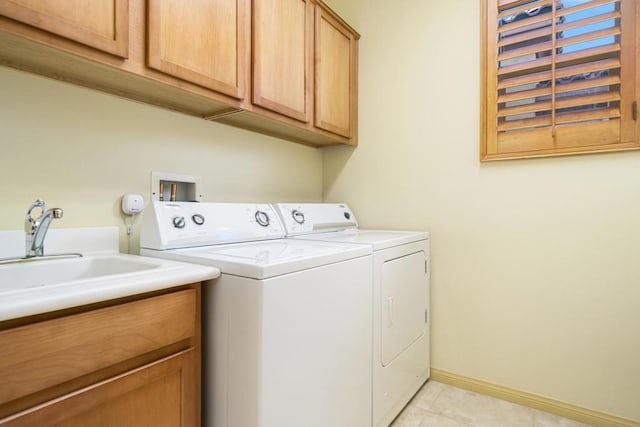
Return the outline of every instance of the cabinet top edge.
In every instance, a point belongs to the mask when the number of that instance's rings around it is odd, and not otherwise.
[[[342,25],[350,32],[353,34],[355,39],[359,40],[361,36],[359,32],[356,30],[349,24],[323,1],[321,0],[312,0],[315,4],[319,6],[325,11],[330,14],[332,18],[339,22]]]

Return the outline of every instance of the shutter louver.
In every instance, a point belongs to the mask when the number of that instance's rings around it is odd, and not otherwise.
[[[635,67],[635,0],[489,0],[486,7],[487,27],[486,66],[486,145],[483,151],[483,157],[507,157],[511,154],[525,153],[529,156],[565,153],[572,147],[594,148],[635,141],[636,125],[632,122],[630,106],[635,97],[636,84]]]

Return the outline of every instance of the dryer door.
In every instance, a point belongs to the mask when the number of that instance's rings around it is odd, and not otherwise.
[[[425,333],[426,311],[428,287],[426,269],[426,254],[421,251],[408,255],[387,261],[382,265],[381,274],[381,323],[380,327],[381,335],[381,361],[383,366],[387,366],[401,353]]]

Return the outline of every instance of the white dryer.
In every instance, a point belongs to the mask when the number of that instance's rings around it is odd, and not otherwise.
[[[215,427],[371,427],[371,302],[373,297],[371,288],[372,250],[361,245],[285,239],[278,217],[271,205],[203,203],[184,202],[178,203],[155,202],[145,210],[141,235],[141,254],[216,266],[222,271],[220,278],[203,286],[203,390],[204,425]]]
[[[373,249],[373,419],[373,426],[388,426],[430,376],[430,345],[428,316],[429,302],[429,233],[421,232],[369,230],[359,229],[355,215],[346,204],[283,204],[275,205],[285,227],[286,235],[298,239],[310,239],[333,243],[337,242],[367,245]]]

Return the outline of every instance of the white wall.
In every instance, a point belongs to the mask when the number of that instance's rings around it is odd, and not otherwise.
[[[200,176],[204,201],[269,202],[288,200],[320,201],[322,196],[322,153],[318,150],[161,109],[7,68],[0,68],[0,229],[23,229],[25,209],[38,197],[44,198],[48,207],[64,208],[64,218],[53,222],[55,227],[70,227],[116,225],[121,227],[121,250],[126,250],[123,217],[120,212],[120,197],[127,192],[140,192],[149,202],[151,187],[151,170]]]
[[[452,1],[424,0],[329,0],[330,5],[360,32],[360,145],[357,149],[337,148],[325,150],[324,191],[326,201],[347,201],[364,227],[428,230],[432,233],[432,367],[640,421],[640,152],[607,154],[480,164],[479,159],[479,4],[478,0]]]

